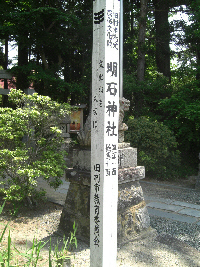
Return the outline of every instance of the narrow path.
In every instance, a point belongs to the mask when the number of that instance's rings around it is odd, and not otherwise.
[[[148,207],[149,215],[155,216],[163,218],[170,219],[181,222],[194,223],[200,226],[200,205],[186,202],[187,201],[182,201],[182,197],[183,191],[188,191],[188,194],[194,195],[196,192],[197,196],[199,193],[199,200],[200,198],[200,192],[187,188],[171,184],[166,185],[161,183],[141,181],[141,183],[144,193],[144,197]],[[38,181],[38,188],[42,187],[46,190],[47,194],[47,198],[51,201],[64,206],[65,199],[68,191],[69,186],[69,182],[65,181],[63,177],[63,183],[56,191],[52,188],[42,179]],[[169,193],[169,198],[163,198],[159,196],[159,189],[161,192],[164,190]],[[179,192],[180,192],[180,200],[177,200]],[[172,198],[174,194],[175,199]],[[162,186],[162,190],[160,189]]]

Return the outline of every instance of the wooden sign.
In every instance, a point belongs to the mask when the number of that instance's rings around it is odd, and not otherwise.
[[[119,106],[119,22],[120,0],[93,0],[93,42],[92,75],[92,103],[91,126],[91,190],[90,213],[90,267],[107,266],[116,266],[117,246],[117,210],[118,188],[118,128]]]

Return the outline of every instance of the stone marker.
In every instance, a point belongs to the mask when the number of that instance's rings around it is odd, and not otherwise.
[[[91,125],[91,186],[90,209],[90,267],[107,266],[116,266],[117,246],[117,210],[118,188],[118,125],[119,103],[119,20],[120,0],[93,0],[93,42],[92,75],[92,102]]]
[[[93,20],[94,30],[93,59],[93,94],[92,98],[93,106],[82,130],[78,133],[79,147],[73,150],[73,157],[72,168],[66,169],[66,179],[71,182],[69,188],[61,216],[59,228],[67,235],[72,229],[74,220],[78,226],[76,237],[91,245],[91,266],[116,266],[116,261],[117,247],[141,237],[147,234],[150,230],[150,220],[143,194],[139,181],[145,177],[145,168],[142,166],[137,166],[137,149],[130,147],[129,143],[124,142],[124,132],[128,129],[127,125],[123,122],[124,112],[129,109],[130,101],[122,97],[122,91],[119,90],[119,67],[118,54],[122,31],[119,38],[119,4],[122,5],[122,1],[113,0],[109,1],[101,0],[97,0],[92,2],[94,3],[94,16]],[[117,203],[118,201],[117,226],[116,230],[116,222]],[[118,91],[121,92],[119,100],[118,96]],[[93,140],[91,141],[91,131]]]

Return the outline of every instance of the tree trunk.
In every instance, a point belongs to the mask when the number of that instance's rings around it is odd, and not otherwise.
[[[3,66],[5,70],[7,70],[8,64],[8,41],[9,39],[7,35],[5,38],[5,53],[4,66]],[[8,96],[6,95],[2,95],[2,103],[3,107],[8,107],[9,105],[8,100]],[[8,84],[7,79],[4,79],[4,89],[8,89]]]
[[[27,72],[25,71],[25,67],[28,63],[28,48],[25,42],[18,42],[18,66],[21,67],[19,70],[17,77],[17,88],[23,90],[28,88],[29,86],[27,75]],[[27,42],[28,44],[28,41]]]
[[[200,81],[200,50],[197,50],[196,53],[197,63],[197,67],[196,80]]]
[[[138,83],[140,83],[144,81],[145,73],[145,44],[146,28],[147,10],[147,6],[148,0],[141,0],[140,15],[139,22],[139,26],[138,45],[138,51],[137,70],[137,79]],[[142,111],[144,102],[144,95],[142,90],[138,91],[140,92],[135,92],[135,117],[138,117],[142,115]]]
[[[138,44],[138,52],[137,71],[137,80],[140,81],[144,81],[145,67],[145,42],[146,28],[147,10],[147,6],[148,0],[141,0],[141,8],[139,25],[139,29]]]
[[[170,32],[168,20],[169,4],[169,2],[165,0],[156,0],[154,1],[155,5],[155,18],[156,38],[156,58],[157,68],[159,72],[163,73],[164,76],[168,77],[170,82],[171,77],[170,68],[170,45],[169,47],[170,39]]]

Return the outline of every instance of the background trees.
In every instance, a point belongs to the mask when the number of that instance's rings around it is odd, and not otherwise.
[[[174,134],[178,143],[178,148],[181,152],[182,161],[186,164],[185,156],[191,159],[189,165],[197,168],[198,154],[200,150],[199,135],[199,93],[200,65],[199,27],[200,15],[199,11],[200,1],[182,0],[124,0],[124,96],[131,101],[129,114],[137,118],[144,116],[150,121],[162,123],[168,127]],[[12,70],[17,78],[17,87],[23,89],[32,84],[37,92],[44,95],[48,95],[59,101],[75,103],[83,102],[89,104],[91,77],[92,27],[92,0],[76,1],[51,0],[35,1],[37,0],[17,1],[8,0],[0,3],[1,16],[0,21],[0,38],[2,42],[2,47],[0,53],[0,64],[5,70],[7,66],[7,44],[14,40],[18,46],[18,64]],[[183,16],[175,20],[168,20],[178,12]],[[176,67],[172,66],[172,61],[175,57]],[[178,50],[171,46],[172,42]],[[187,14],[188,21],[184,18]]]
[[[49,95],[55,99],[59,99],[63,101],[67,101],[69,96],[73,102],[80,101],[84,101],[87,94],[87,90],[83,90],[83,86],[88,89],[87,79],[83,79],[89,74],[88,67],[90,67],[91,57],[92,29],[92,1],[67,1],[57,0],[51,1],[22,1],[4,1],[0,6],[2,12],[2,16],[0,32],[6,32],[10,39],[15,41],[18,46],[18,65],[12,70],[17,77],[17,87],[24,90],[31,82],[36,90],[39,94]],[[3,34],[0,39],[4,39]]]

